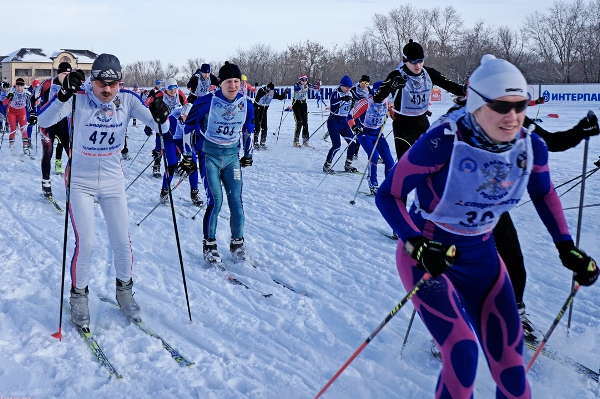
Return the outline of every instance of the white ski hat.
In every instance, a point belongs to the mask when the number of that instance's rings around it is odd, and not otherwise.
[[[481,59],[480,64],[471,75],[468,81],[467,99],[467,103],[466,107],[468,112],[472,113],[487,103],[480,97],[483,96],[491,100],[508,95],[517,95],[528,99],[528,86],[525,78],[518,68],[506,60],[498,59],[494,56],[490,54],[484,54]]]
[[[176,80],[173,78],[169,78],[165,80],[164,87],[168,89],[178,88],[178,84]],[[174,86],[176,87],[173,87]]]

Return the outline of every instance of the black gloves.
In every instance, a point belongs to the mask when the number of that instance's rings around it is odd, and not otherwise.
[[[407,79],[405,76],[401,75],[395,77],[390,81],[389,85],[392,90],[402,89],[406,85]]]
[[[593,111],[589,110],[587,116],[582,119],[576,126],[576,128],[583,132],[585,136],[589,137],[598,135],[600,132],[597,118]]]
[[[58,100],[62,102],[66,102],[71,98],[73,94],[80,90],[82,84],[86,78],[83,72],[79,69],[74,69],[69,73],[67,74],[63,80],[61,88],[57,95]]]
[[[152,129],[148,126],[146,126],[145,125],[144,132],[148,137],[152,135],[153,133]]]
[[[244,156],[245,157],[240,158],[240,163],[241,167],[253,166],[252,165],[253,161],[252,157],[248,157]]]
[[[342,97],[341,96],[341,100],[347,102],[351,101],[352,100],[352,96],[350,95],[346,95]]]
[[[28,119],[28,123],[31,125],[33,125],[37,124],[37,115],[35,113],[31,113]]]
[[[170,111],[168,107],[161,98],[155,98],[155,100],[150,104],[149,108],[153,118],[155,121],[162,125],[167,119],[170,113]]]
[[[9,101],[13,99],[14,95],[14,93],[13,92],[9,92],[6,96],[7,99],[8,97]]]
[[[181,175],[185,174],[189,176],[197,170],[197,166],[196,162],[193,161],[193,159],[192,155],[183,155],[182,159],[178,164],[177,170]]]
[[[581,250],[576,247],[572,241],[566,241],[555,244],[558,250],[560,259],[564,266],[575,273],[574,280],[582,286],[588,286],[594,284],[598,277],[599,271],[594,260]]]
[[[458,255],[455,245],[445,246],[438,242],[430,240],[422,236],[417,236],[406,241],[404,245],[404,249],[407,254],[417,261],[417,267],[426,272],[435,278],[444,273],[454,262]]]
[[[352,131],[354,132],[354,135],[358,135],[362,133],[363,131],[363,127],[357,124],[352,127]]]

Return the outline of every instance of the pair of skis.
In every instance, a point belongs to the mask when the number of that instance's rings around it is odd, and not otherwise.
[[[79,334],[84,340],[100,364],[109,372],[109,376],[121,380],[122,376],[110,362],[102,349],[95,339],[89,327],[83,327],[76,324],[76,328]],[[188,367],[194,365],[195,363],[188,360],[182,355],[160,336],[154,332],[143,322],[141,318],[135,318],[129,320],[145,333],[150,336],[161,341],[163,348],[168,351],[171,356],[179,365]],[[100,300],[118,308],[120,308],[116,301],[100,294],[97,294]],[[71,315],[71,310],[69,304],[65,302],[64,306],[66,311]]]

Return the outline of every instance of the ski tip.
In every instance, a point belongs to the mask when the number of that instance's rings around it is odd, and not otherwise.
[[[56,333],[51,334],[52,336],[53,337],[58,339],[62,341],[62,329],[60,326],[59,329]]]

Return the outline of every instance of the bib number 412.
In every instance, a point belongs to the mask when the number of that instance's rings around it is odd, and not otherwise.
[[[90,135],[89,139],[94,145],[96,144],[99,139],[98,145],[102,145],[108,134],[108,132],[99,132],[95,131]],[[111,145],[115,142],[114,133],[113,131],[107,141],[108,144]]]

